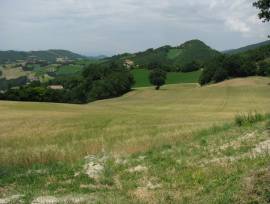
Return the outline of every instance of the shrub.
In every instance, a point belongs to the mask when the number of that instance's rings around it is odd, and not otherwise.
[[[235,121],[236,125],[241,126],[247,125],[251,125],[257,122],[263,121],[265,119],[265,115],[259,114],[261,113],[254,112],[250,112],[247,114],[239,114],[235,116]]]

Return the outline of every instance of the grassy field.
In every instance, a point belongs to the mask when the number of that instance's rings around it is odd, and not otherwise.
[[[170,84],[189,83],[198,83],[198,80],[201,73],[201,71],[195,71],[197,72],[185,73],[173,72],[169,72],[167,75],[167,79],[166,84]],[[135,69],[131,71],[133,72],[132,73],[136,82],[134,87],[146,87],[151,86],[150,82],[149,81],[149,70],[143,69]]]
[[[119,98],[95,102],[87,105],[77,105],[37,103],[0,102],[0,198],[7,200],[22,199],[26,204],[32,201],[56,199],[60,202],[72,202],[72,199],[81,199],[81,203],[245,203],[252,201],[259,203],[267,203],[269,198],[269,172],[270,156],[265,152],[269,145],[269,115],[259,123],[240,127],[234,124],[235,114],[253,111],[264,113],[270,112],[270,78],[253,77],[245,79],[237,79],[201,88],[195,84],[167,85],[157,92],[150,87],[137,89]]]
[[[7,79],[14,79],[22,76],[26,76],[26,75],[30,74],[30,72],[26,72],[22,70],[19,68],[3,68],[2,71],[2,77],[6,78]]]

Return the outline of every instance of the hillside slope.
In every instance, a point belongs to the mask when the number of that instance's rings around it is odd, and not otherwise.
[[[155,49],[149,49],[145,51],[132,54],[126,53],[121,55],[117,55],[107,59],[108,61],[113,60],[119,60],[124,62],[126,60],[130,60],[141,67],[147,68],[150,63],[155,62],[159,62],[165,66],[170,67],[174,67],[175,70],[180,67],[182,67],[193,61],[195,61],[199,63],[203,63],[204,61],[209,59],[219,54],[218,51],[212,49],[200,40],[191,40],[179,46],[175,47],[169,46],[165,46]]]
[[[223,52],[223,53],[228,54],[236,54],[244,52],[258,48],[263,46],[270,45],[270,40],[265,41],[263,42],[250,45],[236,49],[228,50]]]
[[[135,90],[119,98],[95,102],[87,105],[77,105],[38,103],[0,102],[1,117],[0,131],[0,202],[11,200],[15,203],[20,203],[17,199],[30,203],[74,203],[79,201],[83,203],[225,203],[267,203],[270,176],[268,171],[270,159],[266,152],[269,148],[269,123],[264,120],[259,123],[240,127],[234,124],[234,118],[237,113],[247,112],[256,110],[261,113],[270,112],[269,78],[254,77],[242,79],[233,79],[233,86],[229,86],[229,81],[213,86],[199,87],[195,84],[169,85],[157,92],[152,88],[143,88]]]
[[[45,60],[51,62],[57,61],[55,60],[58,58],[65,58],[71,60],[79,59],[81,58],[85,58],[85,57],[67,50],[47,50],[45,51],[31,51],[27,52],[19,51],[0,51],[0,63],[10,62],[14,62],[17,60],[26,60],[32,58],[34,58],[40,60]]]

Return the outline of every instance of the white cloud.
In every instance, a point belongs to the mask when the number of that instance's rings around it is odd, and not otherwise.
[[[150,47],[156,47],[168,43],[175,45],[187,40],[194,38],[200,38],[216,48],[225,49],[236,46],[237,44],[241,45],[249,42],[260,41],[262,36],[267,36],[269,32],[268,25],[260,23],[257,17],[257,10],[252,7],[253,0],[147,0],[30,0],[0,0],[0,43],[3,49],[36,49],[59,48],[72,49],[76,51],[94,53],[103,53],[107,54],[119,52],[141,50]]]
[[[225,24],[227,27],[233,31],[244,33],[250,32],[251,29],[250,28],[245,22],[240,20],[236,18],[230,17],[231,18],[227,18]]]

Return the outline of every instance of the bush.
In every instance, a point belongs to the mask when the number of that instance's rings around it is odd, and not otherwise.
[[[247,114],[240,114],[235,116],[235,121],[236,125],[241,126],[247,125],[251,125],[257,122],[263,121],[265,119],[265,115],[260,114],[256,112],[253,113],[251,112]]]

